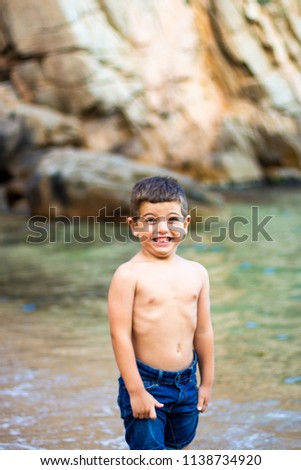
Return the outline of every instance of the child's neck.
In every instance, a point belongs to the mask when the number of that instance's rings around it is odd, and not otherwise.
[[[178,255],[174,252],[166,256],[161,256],[163,257],[153,255],[153,254],[146,252],[143,251],[145,250],[141,250],[139,253],[139,258],[140,258],[146,261],[151,261],[160,263],[164,262],[165,263],[171,262],[178,258]]]

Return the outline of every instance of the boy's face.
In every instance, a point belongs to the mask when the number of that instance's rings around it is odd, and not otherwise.
[[[139,217],[129,218],[129,222],[131,226],[134,235],[138,237],[140,241],[142,251],[146,254],[159,258],[168,258],[174,254],[178,245],[182,240],[186,234],[190,220],[190,216],[184,217],[181,211],[181,204],[177,201],[161,202],[157,203],[143,202],[139,208]]]

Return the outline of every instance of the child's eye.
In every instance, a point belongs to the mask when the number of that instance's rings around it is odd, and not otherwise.
[[[172,216],[174,217],[170,217],[168,220],[168,223],[172,224],[182,222],[182,218],[176,216]]]
[[[157,220],[157,219],[153,217],[149,217],[144,219],[146,223],[152,225],[152,224],[156,224]]]

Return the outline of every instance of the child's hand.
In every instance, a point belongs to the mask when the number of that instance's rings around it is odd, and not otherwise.
[[[206,387],[201,385],[199,388],[198,393],[198,400],[197,409],[203,413],[205,412],[208,406],[210,399],[211,393],[211,389],[210,387]]]
[[[144,389],[140,391],[131,394],[130,398],[133,416],[139,419],[156,419],[157,417],[156,413],[155,408],[162,408],[164,405],[159,402],[149,393]]]

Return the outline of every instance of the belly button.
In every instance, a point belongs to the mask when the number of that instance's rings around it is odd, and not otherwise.
[[[177,345],[177,352],[180,352],[181,350],[181,345],[179,342]]]

